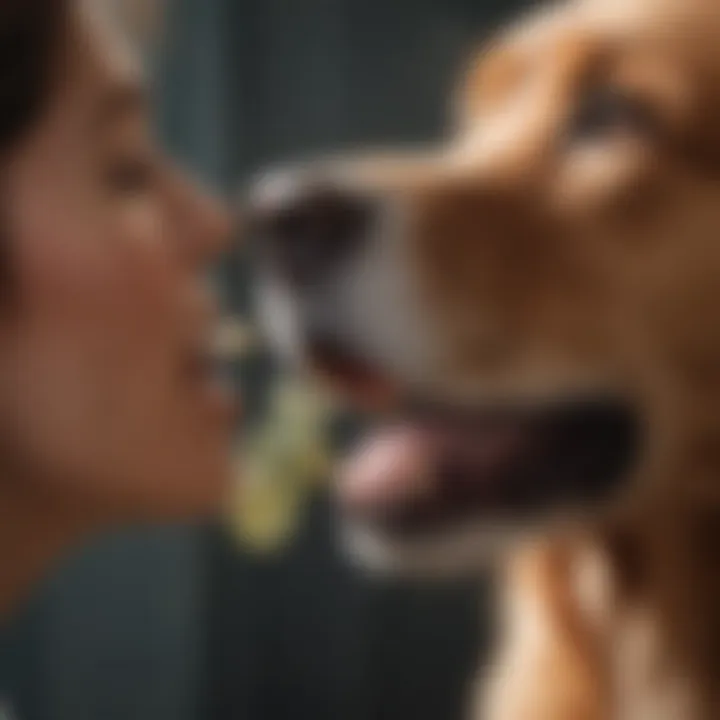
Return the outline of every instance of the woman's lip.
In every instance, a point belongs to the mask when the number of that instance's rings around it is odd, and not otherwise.
[[[231,421],[237,419],[241,411],[241,403],[232,365],[258,347],[259,343],[257,335],[249,324],[240,318],[232,317],[225,317],[207,326],[205,330],[196,336],[199,340],[189,354],[189,373],[193,380],[200,388],[207,402],[220,415],[228,416]]]

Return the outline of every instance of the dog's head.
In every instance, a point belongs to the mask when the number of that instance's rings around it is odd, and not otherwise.
[[[323,164],[268,175],[257,184],[252,201],[260,268],[259,302],[271,340],[284,355],[317,367],[362,401],[392,394],[398,401],[393,427],[372,443],[364,460],[379,469],[350,474],[341,491],[357,544],[373,558],[407,567],[477,562],[479,553],[515,532],[537,527],[559,512],[594,509],[657,467],[668,477],[691,455],[712,462],[712,426],[720,399],[720,196],[720,8],[715,0],[595,0],[559,5],[518,24],[489,44],[469,70],[457,100],[456,129],[448,143],[429,152]]]

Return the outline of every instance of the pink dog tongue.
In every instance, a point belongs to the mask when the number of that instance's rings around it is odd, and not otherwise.
[[[370,437],[354,454],[341,473],[338,494],[342,506],[352,514],[366,514],[416,503],[439,500],[449,492],[462,494],[465,489],[474,493],[493,492],[493,480],[498,470],[507,465],[522,447],[523,436],[519,429],[505,426],[478,428],[448,428],[406,425],[381,431]]]
[[[623,472],[633,455],[638,433],[635,421],[620,404],[596,402],[554,406],[541,411],[495,411],[471,414],[454,412],[418,412],[402,425],[379,431],[359,448],[341,474],[337,488],[340,505],[349,516],[391,532],[423,532],[469,518],[500,517],[507,513],[517,516],[546,509],[589,504],[608,499],[623,479]]]
[[[342,505],[351,511],[361,511],[402,502],[432,492],[432,485],[429,481],[433,468],[434,449],[433,444],[424,431],[409,426],[379,432],[365,441],[356,451],[341,473],[339,489],[339,495]]]

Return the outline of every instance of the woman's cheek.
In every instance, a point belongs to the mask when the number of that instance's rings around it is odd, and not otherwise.
[[[79,465],[83,459],[92,464],[94,452],[111,454],[111,444],[127,441],[127,436],[146,416],[161,410],[156,395],[173,354],[177,324],[174,311],[175,281],[170,257],[156,233],[158,226],[151,214],[134,212],[111,216],[106,223],[97,223],[90,233],[87,224],[76,226],[55,224],[54,231],[28,238],[22,243],[16,267],[21,295],[16,351],[18,387],[24,388],[17,400],[28,434],[52,455],[65,454],[67,462]]]
[[[20,272],[26,307],[38,321],[64,325],[70,334],[80,332],[91,334],[87,339],[91,348],[101,342],[118,344],[117,351],[123,354],[134,350],[128,343],[161,333],[172,317],[176,277],[168,248],[162,241],[162,225],[158,214],[141,206],[122,209],[109,207],[90,226],[86,220],[75,227],[58,223],[52,231],[38,236],[42,240],[23,242],[24,250]]]
[[[165,237],[162,216],[153,206],[139,201],[118,212],[115,222],[107,226],[111,229],[109,259],[110,266],[106,268],[106,273],[112,276],[112,298],[108,298],[118,315],[131,316],[136,323],[135,332],[139,335],[162,335],[173,329],[182,279],[171,245]]]

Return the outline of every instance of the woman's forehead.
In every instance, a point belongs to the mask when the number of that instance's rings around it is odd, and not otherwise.
[[[61,116],[75,125],[78,118],[91,129],[119,114],[145,106],[143,72],[138,56],[114,23],[112,14],[104,8],[105,0],[75,0],[67,17],[66,35],[55,97],[48,116],[48,122]]]
[[[86,74],[93,81],[101,85],[116,86],[143,85],[143,72],[139,56],[126,34],[122,32],[121,26],[113,9],[114,0],[76,0],[69,20],[70,26],[69,31],[72,37],[70,59],[75,61],[75,69]]]

